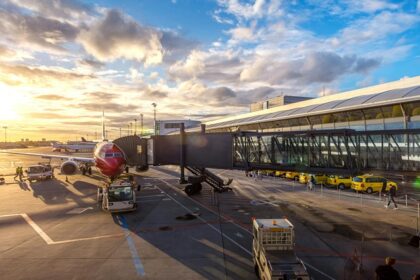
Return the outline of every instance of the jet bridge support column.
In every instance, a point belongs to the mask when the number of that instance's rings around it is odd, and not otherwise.
[[[186,142],[185,138],[186,138],[185,132],[185,128],[184,123],[181,123],[180,126],[180,176],[179,183],[182,184],[186,184],[187,182],[185,179],[185,154]]]

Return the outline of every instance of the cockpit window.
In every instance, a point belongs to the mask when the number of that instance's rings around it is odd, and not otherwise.
[[[122,158],[122,154],[118,152],[113,153],[111,152],[107,152],[109,153],[105,153],[105,158]]]

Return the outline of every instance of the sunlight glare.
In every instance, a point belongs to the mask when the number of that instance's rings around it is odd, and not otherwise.
[[[20,95],[12,88],[6,86],[2,84],[0,84],[0,121],[11,120],[15,120],[19,119],[20,115],[18,114],[19,102],[18,98],[16,98]]]

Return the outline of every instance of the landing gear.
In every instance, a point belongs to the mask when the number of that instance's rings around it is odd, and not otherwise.
[[[90,167],[89,166],[87,171],[89,175],[92,175],[92,168]]]
[[[82,175],[86,175],[86,171],[87,171],[85,167],[83,166],[79,169],[81,169]]]
[[[202,184],[200,183],[193,183],[195,184],[190,184],[186,186],[184,190],[188,196],[190,196],[198,193],[201,192],[202,188]]]

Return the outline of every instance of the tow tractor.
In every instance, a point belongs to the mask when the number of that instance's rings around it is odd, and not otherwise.
[[[136,190],[140,192],[140,185],[137,185],[131,176],[118,178],[110,182],[106,182],[101,186],[98,187],[97,194],[97,200],[101,205],[103,210],[110,212],[124,212],[135,211],[137,207],[136,198]]]
[[[292,279],[299,280],[309,280],[310,277],[303,262],[296,256],[294,249],[294,228],[291,222],[287,219],[253,219],[253,256],[255,272],[260,279],[268,280],[272,279],[281,280],[288,280]]]
[[[40,164],[36,165],[29,166],[25,172],[27,174],[27,178],[29,182],[31,182],[35,180],[38,181],[42,180],[51,179],[54,177],[53,170],[52,166],[49,164],[38,163]]]

